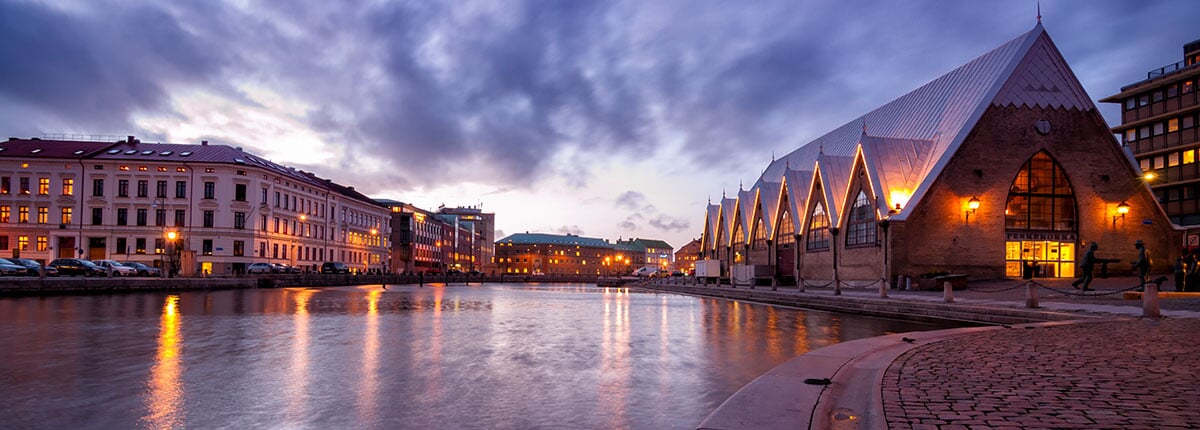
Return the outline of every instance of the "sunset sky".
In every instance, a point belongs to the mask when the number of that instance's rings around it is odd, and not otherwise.
[[[0,0],[0,133],[20,138],[56,133],[137,137],[144,141],[229,144],[348,185],[371,196],[410,202],[423,207],[479,205],[496,214],[498,237],[517,232],[571,233],[612,239],[635,237],[664,239],[678,248],[701,232],[705,202],[753,183],[771,160],[1033,28],[1038,10],[1036,1],[759,1],[746,3],[705,1],[453,1],[173,2],[105,1],[38,2]],[[1094,101],[1146,77],[1146,71],[1182,60],[1182,45],[1200,38],[1200,1],[1053,1],[1042,1],[1043,24]],[[1110,124],[1118,123],[1117,106],[1100,106]]]

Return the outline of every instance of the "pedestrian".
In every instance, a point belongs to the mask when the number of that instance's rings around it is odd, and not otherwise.
[[[1093,241],[1089,245],[1087,250],[1079,262],[1080,277],[1072,283],[1074,288],[1079,289],[1082,283],[1082,291],[1090,291],[1089,286],[1093,279],[1093,273],[1096,260],[1095,252],[1098,248],[1098,243]]]
[[[1188,267],[1183,255],[1180,255],[1176,260],[1173,266],[1173,276],[1175,287],[1175,291],[1180,292],[1184,292],[1185,281],[1185,277]]]
[[[1139,285],[1137,290],[1141,292],[1148,280],[1148,275],[1151,265],[1151,261],[1143,241],[1139,239],[1135,241],[1134,245],[1137,250],[1137,257],[1132,263],[1133,269],[1139,278]]]
[[[1184,291],[1191,292],[1200,292],[1200,259],[1198,259],[1196,253],[1188,254],[1186,261],[1186,270],[1184,287]]]

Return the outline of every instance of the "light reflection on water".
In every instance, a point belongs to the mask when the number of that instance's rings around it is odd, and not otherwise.
[[[535,286],[365,287],[226,291],[100,296],[0,299],[0,352],[0,415],[8,428],[149,428],[212,427],[263,428],[693,428],[729,395],[760,374],[798,354],[833,343],[892,332],[944,328],[939,326],[764,306],[740,302],[588,286],[551,284]]]

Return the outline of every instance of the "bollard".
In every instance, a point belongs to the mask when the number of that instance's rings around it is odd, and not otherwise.
[[[802,293],[806,291],[805,288],[804,280],[802,278],[798,278],[797,281],[798,288],[798,292]]]
[[[1142,296],[1143,302],[1143,317],[1161,317],[1158,292],[1159,285],[1155,283],[1152,282],[1145,284]]]
[[[912,290],[911,283],[911,278],[906,276],[905,279],[905,291],[910,291]]]
[[[882,298],[888,298],[888,283],[884,280],[881,279],[879,289],[879,296]]]
[[[951,282],[945,282],[944,285],[943,297],[945,302],[950,303],[954,302],[953,292],[953,288]]]
[[[1037,287],[1035,283],[1031,282],[1026,284],[1027,289],[1026,306],[1029,308],[1037,308],[1039,307],[1037,295],[1036,290]]]

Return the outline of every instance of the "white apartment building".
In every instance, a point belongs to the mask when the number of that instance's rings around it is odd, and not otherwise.
[[[183,275],[205,273],[218,275],[240,273],[252,262],[276,262],[316,271],[324,261],[340,261],[359,271],[387,269],[390,210],[354,190],[313,174],[280,165],[226,145],[143,143],[131,136],[124,140],[108,142],[11,138],[0,144],[0,248],[5,256],[15,255],[45,261],[66,257],[138,261],[161,267],[169,254],[176,257]]]

